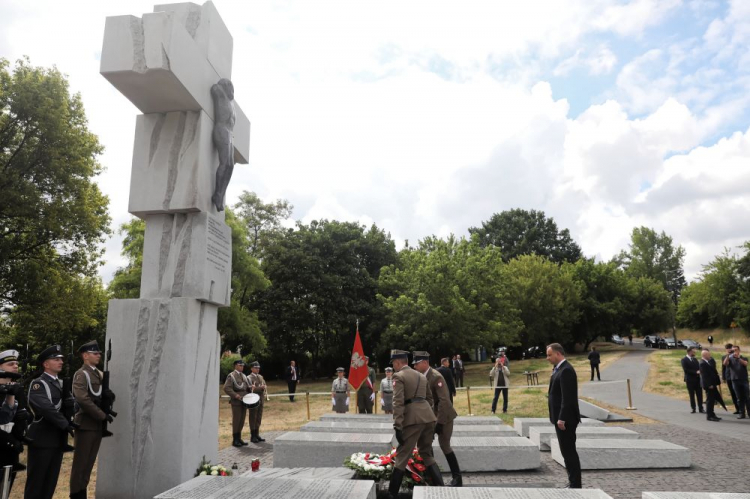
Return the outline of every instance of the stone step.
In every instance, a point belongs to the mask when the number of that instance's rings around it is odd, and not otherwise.
[[[600,426],[590,426],[582,425],[577,428],[576,435],[578,439],[636,439],[640,437],[637,432],[620,427]],[[532,443],[536,444],[541,451],[550,451],[550,440],[557,437],[555,427],[539,426],[530,428],[529,437]]]
[[[394,432],[392,423],[384,423],[360,421],[349,421],[345,422],[327,421],[312,421],[300,427],[300,431],[326,432],[345,433],[365,433],[369,432],[374,433],[393,434]],[[454,426],[453,435],[464,434],[482,434],[488,436],[502,436],[513,437],[517,436],[515,430],[507,425],[494,424],[490,425],[464,425]]]
[[[750,499],[750,494],[744,493],[724,493],[702,492],[642,492],[642,499]]]
[[[684,447],[661,440],[629,439],[584,439],[577,439],[576,446],[582,470],[611,469],[640,469],[663,468],[686,468],[691,466],[691,459],[690,450]],[[554,437],[550,442],[552,457],[555,461],[564,466],[564,462],[559,447],[558,440]]]
[[[546,426],[553,427],[552,423],[549,420],[549,418],[514,418],[514,426],[515,430],[519,436],[528,437],[529,435],[529,428],[537,426]],[[593,419],[586,418],[582,418],[579,426],[583,425],[590,426],[605,426],[604,422]]]
[[[498,487],[480,487],[458,488],[434,487],[414,487],[413,499],[613,499],[609,495],[598,489],[583,489],[579,490],[567,489],[512,488]]]
[[[296,479],[284,478],[252,478],[240,476],[223,477],[211,476],[199,476],[156,496],[154,499],[224,499],[228,498],[237,499],[271,499],[301,497],[314,497],[320,499],[336,499],[345,497],[355,499],[376,499],[376,482],[369,480]]]

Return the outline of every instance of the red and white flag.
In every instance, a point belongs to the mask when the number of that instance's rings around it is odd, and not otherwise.
[[[362,383],[366,381],[370,388],[373,388],[371,380],[369,378],[369,370],[365,358],[360,336],[357,325],[356,335],[351,358],[349,375],[348,379],[350,384],[355,390],[359,389]]]

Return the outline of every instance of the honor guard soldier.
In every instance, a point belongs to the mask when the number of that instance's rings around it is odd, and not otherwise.
[[[260,396],[260,404],[249,410],[250,414],[251,442],[257,443],[266,441],[259,434],[259,429],[261,425],[267,386],[263,376],[259,374],[260,368],[260,364],[256,361],[251,364],[251,373],[248,377],[251,385],[252,391]]]
[[[393,387],[392,380],[393,370],[390,366],[385,369],[386,378],[382,379],[380,384],[381,400],[381,408],[385,414],[393,414]]]
[[[16,473],[27,468],[19,462],[19,455],[23,450],[22,440],[27,419],[27,412],[22,409],[23,403],[19,401],[23,394],[23,388],[18,371],[18,350],[7,350],[0,353],[0,471],[7,466],[12,466],[12,471],[10,477],[10,487],[12,488]]]
[[[333,408],[336,413],[344,413],[348,412],[350,397],[350,386],[348,381],[344,376],[345,371],[343,367],[336,368],[337,378],[333,381],[331,394],[332,398],[332,404]]]
[[[395,373],[393,377],[393,416],[394,420],[393,424],[398,445],[395,464],[389,486],[389,493],[393,499],[397,497],[409,459],[415,446],[424,460],[427,473],[432,479],[433,485],[440,486],[444,485],[440,472],[433,456],[432,447],[436,418],[432,408],[432,398],[426,377],[408,366],[408,352],[400,350],[391,350],[391,360]]]
[[[414,351],[413,356],[414,369],[425,375],[431,390],[433,402],[433,410],[437,418],[435,432],[438,436],[439,445],[449,465],[452,476],[451,486],[458,487],[462,486],[462,476],[456,456],[451,447],[450,442],[452,435],[454,422],[457,414],[451,402],[447,384],[442,374],[429,365],[429,353],[424,351]]]
[[[373,409],[375,396],[374,391],[375,378],[376,374],[374,369],[369,366],[369,357],[365,356],[365,364],[368,369],[368,378],[369,382],[363,382],[357,392],[357,400],[358,412],[362,414],[369,414],[373,413]]]
[[[232,409],[233,446],[238,447],[248,445],[248,442],[242,440],[241,435],[246,417],[247,408],[243,402],[243,397],[252,391],[251,384],[248,378],[243,372],[245,364],[241,358],[233,362],[234,370],[228,374],[223,387],[224,392],[230,397],[229,401]]]
[[[28,396],[28,404],[34,418],[27,432],[28,437],[33,440],[28,449],[28,470],[24,498],[29,499],[51,499],[55,492],[64,452],[67,446],[67,434],[73,435],[74,424],[63,415],[63,404],[74,404],[72,398],[64,401],[62,380],[57,377],[63,367],[63,355],[60,345],[54,345],[41,352],[37,359],[37,365],[44,371],[42,375],[31,381]]]
[[[73,375],[72,392],[78,409],[73,420],[79,427],[75,433],[73,460],[70,481],[70,499],[85,499],[87,495],[87,488],[103,435],[103,421],[113,422],[113,418],[102,410],[102,388],[103,373],[96,367],[100,362],[102,354],[96,341],[92,341],[79,347],[78,352],[82,356],[83,366]]]

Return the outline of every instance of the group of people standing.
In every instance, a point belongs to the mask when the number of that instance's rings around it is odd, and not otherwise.
[[[728,342],[725,346],[725,353],[722,357],[721,376],[708,348],[701,351],[701,359],[697,360],[695,348],[689,347],[685,357],[680,361],[684,374],[684,379],[688,391],[692,413],[705,413],[708,421],[718,422],[722,419],[715,414],[714,407],[717,402],[724,405],[720,389],[722,382],[726,384],[731,396],[735,409],[734,413],[738,419],[745,419],[750,416],[750,387],[748,381],[748,359],[741,355],[741,348]],[[704,412],[703,395],[704,390],[706,397],[706,408]]]
[[[92,341],[77,349],[83,364],[68,383],[60,378],[64,363],[64,357],[60,345],[54,345],[41,352],[37,358],[37,365],[42,373],[28,384],[28,393],[19,377],[19,353],[15,350],[0,351],[0,397],[4,397],[0,406],[0,467],[12,466],[11,488],[17,472],[27,470],[24,499],[51,499],[56,489],[64,452],[74,452],[70,480],[70,498],[85,499],[91,474],[103,436],[112,435],[106,428],[117,414],[110,407],[115,395],[103,387],[104,373],[98,369],[102,354],[96,342]],[[20,464],[19,456],[27,446],[27,465]],[[69,445],[68,435],[73,437],[74,446]]]
[[[257,361],[250,364],[251,372],[249,376],[244,374],[245,363],[241,358],[233,362],[234,370],[228,374],[223,386],[224,392],[229,396],[232,412],[232,425],[233,437],[232,446],[241,447],[249,444],[241,438],[247,413],[249,412],[249,421],[251,440],[252,444],[266,441],[259,434],[262,419],[267,387],[265,379],[260,373],[260,365]],[[252,397],[252,401],[246,401],[245,397],[250,394],[255,394],[259,397]]]

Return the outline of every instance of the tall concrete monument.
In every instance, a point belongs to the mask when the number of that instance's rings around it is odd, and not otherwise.
[[[96,496],[110,498],[150,498],[191,478],[203,455],[215,461],[218,453],[219,339],[217,331],[217,309],[230,303],[231,261],[231,231],[224,222],[224,195],[234,163],[248,163],[250,123],[230,94],[233,40],[212,2],[201,5],[186,3],[156,5],[153,12],[138,17],[127,15],[106,18],[100,73],[144,114],[137,116],[130,188],[129,212],[145,220],[146,226],[140,299],[110,300],[106,338],[112,341],[114,355],[109,366],[112,373],[111,389],[116,393],[115,409],[119,414],[111,428],[115,435],[103,441],[99,459]],[[215,97],[220,89],[225,95],[224,100]],[[219,155],[217,145],[225,148]]]

